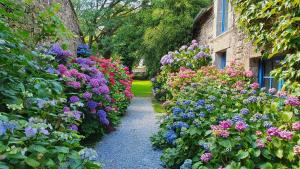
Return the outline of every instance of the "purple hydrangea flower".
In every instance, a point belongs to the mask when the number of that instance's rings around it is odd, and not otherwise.
[[[30,127],[26,127],[25,129],[25,133],[26,137],[34,137],[37,133],[37,129],[35,128],[33,128],[29,126]]]
[[[168,65],[173,63],[174,61],[173,55],[172,54],[168,54],[164,56],[160,59],[162,60],[159,62],[163,65]]]
[[[236,124],[235,129],[241,132],[245,130],[248,126],[245,122],[241,121],[238,121]]]
[[[200,59],[206,57],[206,54],[202,51],[200,52],[196,55],[195,54],[194,59],[197,59],[195,60]]]
[[[300,101],[298,97],[292,96],[288,96],[289,97],[285,100],[285,104],[287,105],[294,106],[300,106]]]
[[[101,123],[107,126],[108,124],[109,126],[109,120],[107,119],[107,115],[105,111],[103,110],[99,110],[98,113],[99,119]]]
[[[81,83],[79,82],[74,81],[71,81],[66,83],[67,85],[68,86],[69,86],[75,89],[79,89],[81,87]]]
[[[88,92],[84,92],[86,93],[83,93],[83,98],[87,100],[92,98],[92,93]]]
[[[200,160],[204,162],[207,162],[211,160],[212,156],[212,154],[208,152],[209,153],[205,153],[201,155]]]
[[[96,108],[98,105],[98,103],[94,101],[88,101],[88,103],[87,104],[90,109],[96,109]]]
[[[49,135],[49,131],[47,129],[41,128],[40,130],[40,134],[41,133],[45,135]]]
[[[77,125],[73,124],[68,128],[75,131],[78,131],[78,129]]]
[[[71,96],[69,100],[71,103],[75,103],[80,101],[79,97],[77,96]]]

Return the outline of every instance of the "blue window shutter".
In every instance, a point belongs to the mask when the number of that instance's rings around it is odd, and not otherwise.
[[[222,18],[221,27],[221,31],[222,33],[226,31],[225,23],[226,21],[226,16],[227,4],[227,0],[222,0]]]
[[[260,85],[260,87],[264,87],[264,63],[261,59],[259,63],[258,77],[258,81]]]
[[[220,68],[223,69],[226,67],[226,53],[224,53],[221,57],[221,63]]]
[[[281,90],[284,84],[284,80],[280,79],[278,83],[278,90]]]

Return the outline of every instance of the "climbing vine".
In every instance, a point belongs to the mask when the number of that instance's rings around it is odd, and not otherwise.
[[[282,67],[274,71],[273,74],[275,77],[284,79],[286,83],[285,84],[286,89],[293,91],[296,95],[300,96],[300,83],[299,85],[300,77],[300,36],[300,0],[231,0],[232,4],[235,10],[239,15],[238,25],[242,28],[249,38],[261,53],[264,58],[271,58],[280,55],[286,55]]]

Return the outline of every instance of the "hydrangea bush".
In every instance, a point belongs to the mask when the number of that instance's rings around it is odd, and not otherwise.
[[[154,88],[153,89],[153,93],[156,99],[160,101],[164,101],[173,97],[172,95],[173,93],[169,91],[170,87],[167,81],[169,76],[173,76],[184,69],[187,69],[193,71],[198,70],[200,67],[208,65],[211,61],[211,57],[209,53],[209,48],[205,46],[201,46],[196,40],[194,40],[188,45],[190,46],[185,45],[180,48],[180,49],[173,52],[170,52],[166,55],[161,58],[161,71],[159,75],[155,78],[152,79],[153,84]]]
[[[298,116],[300,108],[300,102],[298,98],[283,91],[276,91],[276,89],[272,89],[259,88],[259,84],[254,81],[252,72],[243,70],[243,65],[235,61],[224,70],[219,70],[212,66],[203,67],[196,71],[195,75],[189,76],[191,72],[187,72],[188,79],[187,83],[183,85],[172,100],[169,100],[167,106],[168,114],[162,121],[160,127],[160,131],[152,137],[153,145],[164,150],[161,160],[167,168],[195,169],[218,168],[299,168],[299,141],[300,137],[299,128],[300,120]],[[170,77],[169,81],[175,81]]]

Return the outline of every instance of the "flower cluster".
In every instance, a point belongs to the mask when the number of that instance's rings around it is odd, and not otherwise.
[[[274,168],[288,168],[299,167],[298,161],[300,153],[300,148],[298,141],[300,138],[300,120],[297,113],[300,111],[299,102],[299,98],[282,91],[279,92],[273,88],[269,89],[261,88],[258,83],[253,81],[253,73],[249,71],[244,71],[243,66],[236,61],[223,70],[219,70],[211,66],[202,67],[198,70],[189,69],[188,72],[193,72],[193,77],[188,77],[189,81],[185,81],[181,87],[177,89],[179,82],[169,90],[171,96],[167,101],[169,106],[166,106],[167,116],[162,120],[159,132],[152,137],[152,142],[154,146],[165,150],[161,158],[164,164],[169,168],[174,168],[180,164],[182,168],[191,162],[192,168],[231,168],[234,162],[238,162],[240,166],[245,166],[251,168],[260,168],[260,162],[264,163],[268,162],[272,164]],[[174,77],[170,76],[166,76],[165,82],[170,82],[174,82]],[[189,52],[189,47],[182,47],[182,51]],[[184,80],[186,76],[181,76],[180,80]],[[178,72],[173,74],[177,74],[181,71],[179,67]],[[163,70],[160,75],[165,75]],[[171,83],[166,86],[173,85]]]

